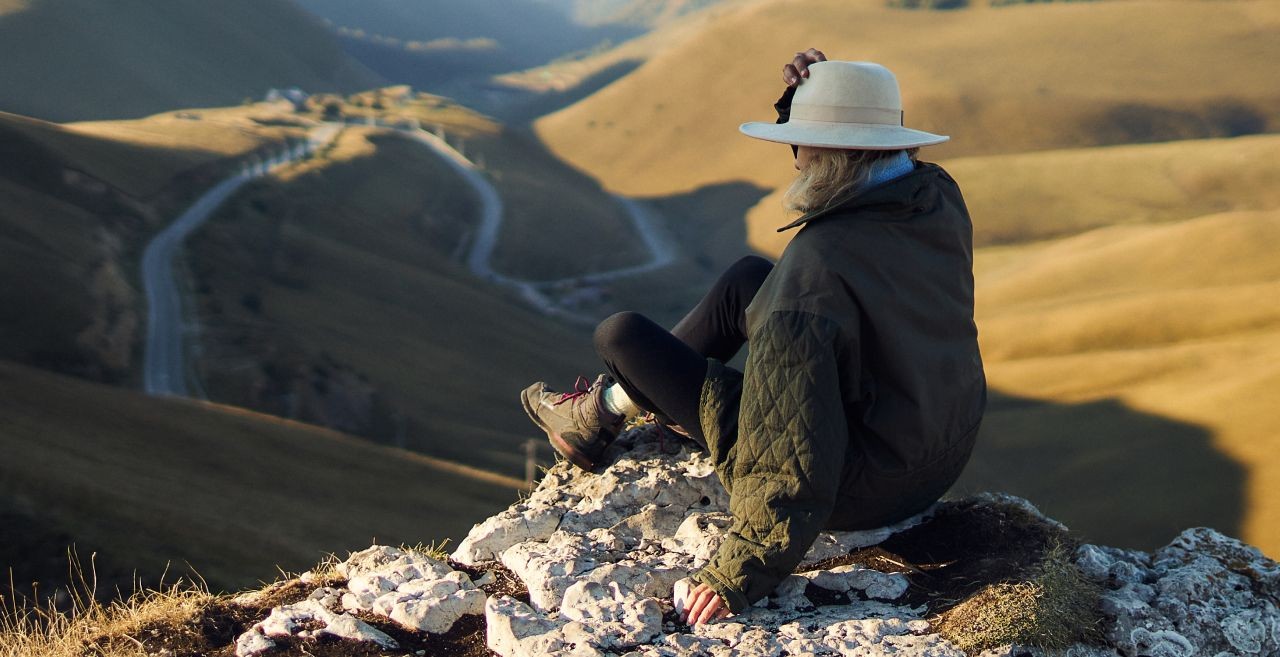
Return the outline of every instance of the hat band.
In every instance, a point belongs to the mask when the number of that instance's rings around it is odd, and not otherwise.
[[[903,111],[885,108],[871,107],[859,107],[801,104],[794,104],[791,108],[789,119],[838,123],[856,123],[894,125],[903,126]]]

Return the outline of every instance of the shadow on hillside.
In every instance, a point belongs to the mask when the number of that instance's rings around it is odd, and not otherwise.
[[[587,77],[568,89],[542,92],[529,92],[496,83],[484,85],[484,98],[477,100],[482,110],[509,125],[527,124],[542,116],[569,106],[595,93],[606,86],[630,73],[642,64],[642,60],[621,60]]]
[[[612,285],[610,301],[591,311],[599,320],[619,310],[635,310],[643,313],[663,326],[671,327],[699,302],[725,269],[738,259],[752,253],[746,243],[747,234],[744,216],[769,190],[741,181],[703,186],[687,193],[644,200],[661,217],[663,226],[679,249],[680,257],[670,266]]]
[[[1088,542],[1148,550],[1165,545],[1184,528],[1205,525],[1238,538],[1246,505],[1244,491],[1247,469],[1212,445],[1212,433],[1204,427],[1138,411],[1114,399],[1074,404],[1062,404],[992,391],[977,448],[964,475],[952,490],[954,496],[987,490],[1008,492],[1029,499],[1046,514],[1064,523]]]
[[[700,269],[714,276],[734,261],[751,252],[747,244],[747,228],[744,218],[747,212],[772,190],[743,181],[734,181],[704,186],[690,192],[651,200],[651,204],[666,218],[669,229],[685,253],[696,254],[693,259]]]
[[[1233,137],[1266,132],[1269,121],[1265,113],[1244,101],[1232,98],[1209,100],[1187,108],[1171,108],[1137,102],[1120,104],[1103,109],[1095,116],[1084,121],[1101,144],[1145,143],[1179,140]]]

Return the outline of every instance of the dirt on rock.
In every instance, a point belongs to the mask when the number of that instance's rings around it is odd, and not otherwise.
[[[887,573],[904,573],[909,581],[908,591],[897,602],[914,606],[925,606],[928,616],[943,613],[992,583],[1024,581],[1033,577],[1044,555],[1054,543],[1073,547],[1076,541],[1064,530],[1016,506],[981,504],[971,501],[942,503],[932,517],[918,525],[893,535],[878,545],[856,550],[847,555],[801,565],[799,573],[853,564]],[[848,602],[836,593],[810,586],[810,599],[818,606]]]

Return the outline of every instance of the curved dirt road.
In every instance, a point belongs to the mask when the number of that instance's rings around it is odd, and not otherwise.
[[[148,305],[147,332],[144,355],[144,389],[148,394],[205,397],[197,381],[189,375],[186,364],[187,340],[197,327],[188,321],[173,264],[186,237],[206,221],[221,204],[244,184],[284,164],[306,156],[319,147],[332,141],[343,126],[337,123],[327,123],[311,132],[307,142],[266,161],[259,161],[214,186],[147,244],[142,261],[142,278]],[[435,151],[475,191],[481,203],[480,221],[466,257],[467,266],[479,277],[514,290],[521,298],[546,314],[581,323],[594,323],[594,319],[561,307],[544,289],[575,283],[595,284],[644,273],[672,264],[678,250],[649,208],[639,201],[617,196],[650,254],[649,261],[636,265],[554,280],[534,281],[510,277],[494,270],[490,263],[502,225],[504,205],[495,187],[472,162],[443,139],[424,129],[390,126],[382,122],[368,121],[364,124],[395,128]]]
[[[187,321],[180,288],[174,269],[174,262],[186,237],[207,220],[220,205],[244,184],[294,160],[307,156],[317,148],[333,140],[341,129],[340,124],[326,124],[311,131],[306,142],[266,160],[257,160],[238,173],[220,182],[200,197],[182,214],[148,243],[143,253],[141,277],[148,306],[146,342],[144,348],[143,387],[147,394],[205,398],[198,382],[189,380],[185,358],[187,337],[195,326]]]
[[[500,231],[503,217],[503,203],[492,183],[478,170],[475,164],[441,138],[424,129],[400,129],[406,134],[434,150],[473,188],[481,202],[480,222],[466,257],[467,266],[479,277],[515,290],[521,297],[547,314],[587,323],[594,323],[594,319],[562,308],[542,290],[571,283],[599,283],[644,273],[667,266],[676,260],[677,247],[666,233],[652,210],[639,201],[619,196],[613,196],[623,206],[650,255],[649,260],[637,265],[550,280],[536,281],[511,277],[495,271],[490,263]]]

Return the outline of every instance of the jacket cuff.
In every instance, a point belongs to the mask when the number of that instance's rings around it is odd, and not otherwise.
[[[786,123],[789,119],[790,109],[793,97],[797,88],[789,85],[774,106],[778,116],[776,123]]]
[[[788,86],[779,100],[775,103],[774,107],[778,115],[776,123],[781,124],[788,122],[792,100],[797,87],[793,86]],[[790,145],[793,152],[793,157],[798,156],[798,147],[794,145]]]
[[[733,614],[740,614],[747,610],[750,606],[744,594],[731,586],[715,573],[711,566],[706,566],[689,577],[699,583],[705,584],[715,591]]]

